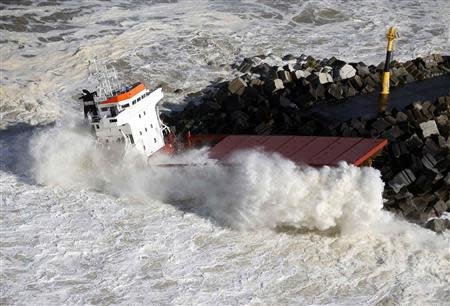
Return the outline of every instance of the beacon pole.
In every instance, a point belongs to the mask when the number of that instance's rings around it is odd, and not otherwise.
[[[389,91],[390,69],[390,65],[393,55],[393,41],[397,36],[397,32],[394,27],[390,27],[387,34],[388,45],[387,46],[386,58],[384,68],[382,79],[382,89],[379,98],[379,112],[383,112],[386,110],[388,103]]]

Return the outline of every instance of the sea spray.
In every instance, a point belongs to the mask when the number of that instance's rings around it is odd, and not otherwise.
[[[336,228],[345,233],[368,230],[384,216],[382,197],[383,184],[378,171],[372,168],[359,168],[343,163],[336,167],[313,168],[306,166],[297,165],[277,154],[269,154],[258,150],[237,152],[223,163],[208,159],[207,150],[194,150],[178,156],[158,156],[147,163],[144,157],[132,152],[123,153],[116,149],[99,148],[87,132],[72,127],[47,130],[35,139],[32,154],[35,159],[33,170],[35,179],[40,183],[96,189],[119,196],[139,199],[140,201],[157,200],[174,203],[187,202],[195,212],[211,218],[221,225],[239,229],[273,228],[279,225],[287,225],[303,228],[325,230]],[[165,163],[191,163],[186,167],[159,167]]]

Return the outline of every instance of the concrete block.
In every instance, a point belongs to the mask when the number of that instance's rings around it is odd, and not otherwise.
[[[391,125],[395,125],[396,123],[396,119],[390,115],[387,115],[383,118]]]
[[[277,74],[280,80],[281,79],[283,82],[284,83],[288,83],[292,81],[292,77],[290,72],[285,70],[280,70],[282,71],[278,71]]]
[[[257,86],[262,86],[264,83],[264,81],[260,79],[252,79],[250,82],[250,86],[256,87]]]
[[[246,86],[247,88],[247,83],[241,78],[237,78],[230,82],[228,89],[232,94],[242,95],[244,93]]]
[[[306,70],[296,70],[294,73],[297,79],[305,78],[309,76],[310,74],[310,72]]]
[[[250,58],[245,58],[241,64],[238,68],[239,71],[243,73],[247,73],[250,72],[252,67],[254,63]]]
[[[368,66],[361,62],[356,65],[357,74],[360,76],[365,77],[365,76],[370,74],[370,72]]]
[[[333,98],[337,99],[341,99],[342,97],[343,91],[341,87],[337,84],[331,84],[328,90],[328,92]]]
[[[372,128],[376,129],[376,131],[380,133],[385,130],[390,126],[389,122],[387,122],[384,118],[380,118],[373,122],[372,124]]]
[[[438,136],[438,146],[444,150],[449,149],[450,149],[450,143],[446,141],[446,139],[442,136]]]
[[[437,219],[432,219],[427,222],[425,226],[427,228],[435,232],[440,233],[441,233],[449,229],[450,229],[450,220],[441,218],[440,219],[436,218]]]
[[[436,159],[429,153],[428,153],[424,155],[421,160],[424,167],[429,169],[431,170],[435,169],[435,167],[437,163]]]
[[[434,156],[438,155],[438,154],[441,150],[440,148],[431,138],[427,138],[422,149],[423,154],[425,155],[425,154],[429,153]]]
[[[332,76],[328,73],[320,72],[315,72],[316,76],[317,75],[319,83],[321,84],[325,84],[331,82],[333,82]]]
[[[433,57],[435,62],[439,64],[439,63],[443,63],[444,61],[443,56],[439,54],[434,54],[432,55]]]
[[[361,90],[362,89],[364,85],[362,80],[360,76],[359,75],[355,75],[354,77],[350,79],[350,82],[353,87],[357,90]]]
[[[284,89],[284,85],[282,80],[280,79],[274,79],[272,80],[268,80],[265,82],[265,86],[266,90],[272,93],[282,89]]]
[[[435,121],[434,120],[430,120],[419,124],[420,127],[422,131],[424,137],[428,137],[431,135],[439,135],[439,131]]]
[[[399,192],[401,188],[408,186],[413,183],[416,179],[415,175],[414,175],[410,169],[405,169],[400,172],[396,175],[395,175],[393,179],[388,183],[391,188],[397,193]]]
[[[415,108],[409,111],[413,114],[414,118],[414,122],[417,124],[419,124],[427,121],[427,119],[422,112],[422,111]]]
[[[345,79],[353,77],[356,73],[356,69],[351,66],[352,65],[346,64],[344,66],[339,69],[339,76],[341,79]]]
[[[407,198],[407,199],[400,200],[398,205],[402,212],[404,216],[408,216],[415,212],[416,210],[416,208],[412,202],[412,200]]]
[[[396,122],[400,123],[401,122],[406,122],[408,120],[408,116],[404,113],[402,112],[398,112],[396,116]]]
[[[403,132],[398,126],[394,125],[393,127],[389,129],[382,133],[382,137],[385,138],[386,138],[390,141],[392,141],[396,140],[402,136],[403,134]]]
[[[450,186],[450,172],[445,176],[444,181],[444,183],[449,186]]]
[[[448,136],[450,133],[450,122],[448,116],[444,114],[441,115],[436,117],[435,120],[436,123],[439,130],[440,134],[444,136]]]
[[[284,61],[297,61],[297,59],[294,55],[290,54],[288,54],[282,57],[283,62]]]
[[[397,158],[408,153],[408,151],[404,142],[393,142],[392,144],[391,142],[390,148],[393,155]]]
[[[433,207],[435,211],[438,216],[442,215],[442,213],[446,212],[447,208],[447,204],[444,201],[440,200],[436,202]]]
[[[355,89],[354,88],[350,83],[349,85],[344,87],[344,95],[347,97],[352,97],[358,94],[358,91]]]
[[[320,84],[319,78],[317,74],[318,73],[312,73],[306,77],[306,81],[307,81],[314,86],[317,86],[315,85]]]
[[[289,100],[289,99],[284,96],[281,96],[279,102],[280,102],[280,106],[287,108],[294,109],[298,109],[297,105]]]
[[[411,192],[416,195],[424,195],[432,191],[432,184],[434,179],[436,175],[436,173],[426,170],[428,171],[423,171],[418,177],[412,185],[408,187]]]
[[[271,131],[271,128],[269,124],[262,122],[264,123],[261,123],[254,128],[255,133],[259,135],[270,135]]]

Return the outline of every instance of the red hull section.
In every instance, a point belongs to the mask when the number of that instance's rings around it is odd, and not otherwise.
[[[239,135],[231,135],[226,137],[210,149],[210,157],[215,159],[222,160],[226,158],[232,153],[240,150],[257,149],[272,153],[277,153],[299,164],[305,164],[316,167],[328,165],[333,167],[342,161],[359,166],[366,162],[370,162],[371,157],[381,151],[383,147],[387,145],[387,139],[377,139],[338,137],[295,136],[261,136]]]

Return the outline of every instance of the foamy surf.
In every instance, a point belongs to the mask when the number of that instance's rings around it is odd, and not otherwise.
[[[383,200],[382,196],[384,185],[378,170],[368,167],[360,168],[343,163],[336,167],[313,168],[303,165],[297,165],[279,155],[260,151],[238,151],[222,163],[208,158],[207,149],[193,150],[178,156],[160,155],[148,162],[142,155],[136,153],[98,147],[86,129],[80,129],[78,125],[50,129],[36,136],[32,142],[34,163],[33,172],[37,182],[46,185],[83,188],[94,190],[120,197],[137,200],[143,203],[156,200],[192,211],[203,217],[212,219],[217,225],[239,230],[251,230],[272,229],[285,226],[308,230],[333,231],[346,235],[363,233],[368,234],[404,235],[410,240],[427,244],[429,239],[438,239],[435,234],[421,228],[396,219],[383,209]],[[186,167],[160,167],[164,164],[192,164]]]
[[[32,128],[19,133],[9,128],[0,138],[1,261],[0,304],[78,305],[83,304],[210,305],[305,304],[312,305],[445,305],[450,298],[449,232],[438,235],[417,226],[397,220],[380,210],[378,224],[359,231],[344,227],[337,213],[323,227],[331,226],[329,230],[301,230],[294,226],[272,230],[272,224],[287,220],[305,222],[306,217],[279,215],[270,216],[265,212],[273,208],[267,199],[279,192],[269,188],[267,194],[248,199],[250,195],[239,190],[231,199],[246,199],[247,206],[237,205],[220,220],[218,207],[195,194],[195,200],[181,198],[195,190],[185,180],[194,177],[204,186],[207,180],[195,172],[185,175],[181,186],[173,174],[149,171],[144,159],[127,155],[118,168],[120,151],[110,173],[101,155],[91,155],[95,142],[84,129],[65,127],[57,120],[57,129],[43,131]],[[277,55],[306,53],[319,57],[337,56],[347,61],[362,61],[375,64],[383,60],[385,31],[388,25],[398,24],[400,35],[395,59],[406,60],[422,55],[447,52],[449,15],[446,10],[448,0],[396,3],[363,1],[357,4],[347,1],[298,2],[286,1],[205,1],[89,2],[18,1],[2,5],[3,26],[1,91],[2,97],[0,130],[21,123],[31,126],[53,122],[57,117],[80,117],[79,89],[92,87],[85,68],[89,57],[107,55],[129,80],[143,80],[151,87],[165,81],[167,92],[179,87],[184,93],[168,96],[167,101],[180,102],[186,93],[198,91],[218,77],[230,78],[228,65],[243,57],[272,52],[271,59],[278,63]],[[235,172],[214,165],[207,175],[218,175],[216,181],[242,179],[244,190],[251,191],[254,181],[242,176],[244,169]],[[156,175],[173,180],[180,189],[163,189],[150,186]],[[278,162],[277,157],[254,152],[238,158]],[[209,184],[213,196],[228,204],[217,192],[217,186]],[[200,162],[205,160],[202,152],[193,152]],[[314,215],[307,214],[314,225]],[[364,224],[374,224],[367,217]]]
[[[439,236],[430,231],[395,219],[380,209],[382,183],[376,170],[342,165],[336,168],[318,169],[299,167],[275,155],[268,155],[261,152],[242,152],[230,158],[229,163],[245,163],[240,167],[225,167],[206,159],[205,151],[193,151],[170,162],[194,161],[198,164],[210,163],[207,167],[161,168],[147,166],[145,158],[119,152],[113,159],[110,151],[98,150],[92,137],[78,123],[48,129],[34,133],[29,142],[31,167],[35,184],[3,171],[0,183],[2,190],[3,257],[11,262],[2,270],[9,284],[2,284],[2,301],[11,304],[32,300],[37,303],[51,304],[63,301],[68,304],[122,303],[167,304],[230,304],[285,303],[354,305],[397,302],[415,304],[441,303],[447,299],[450,279],[449,233]],[[10,153],[22,155],[24,140],[18,137],[17,151]],[[14,292],[26,292],[22,298]]]

